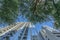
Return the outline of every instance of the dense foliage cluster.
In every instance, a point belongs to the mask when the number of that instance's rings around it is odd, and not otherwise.
[[[49,15],[50,17],[51,15],[54,20],[54,25],[58,28],[60,24],[60,0],[20,0],[20,11],[22,12],[22,16],[23,15],[29,20],[34,23],[39,22],[49,21],[50,20]]]
[[[31,21],[32,23],[40,22],[41,23],[45,21],[49,21],[50,20],[50,17],[49,16],[52,16],[53,19],[54,19],[54,24],[58,28],[60,26],[60,0],[0,0],[0,20],[1,20],[1,22],[7,22],[7,23],[12,23],[15,22],[15,20],[17,18],[18,15],[18,10],[20,11],[20,14],[26,17],[29,21]],[[18,4],[18,3],[20,3]],[[18,6],[19,5],[19,7]],[[19,9],[18,9],[19,8]]]
[[[0,23],[3,22],[5,22],[6,24],[6,22],[10,24],[11,22],[12,24],[17,17],[18,13],[18,0],[0,0],[0,18],[1,22]]]

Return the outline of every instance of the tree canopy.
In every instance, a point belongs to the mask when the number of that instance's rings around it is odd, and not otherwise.
[[[58,28],[60,24],[60,0],[19,0],[20,4],[20,11],[23,16],[24,16],[30,21],[34,23],[39,22],[49,21],[50,20],[49,16],[52,16],[54,20],[55,23],[53,24]]]
[[[20,11],[20,15],[22,15],[26,17],[30,22],[35,23],[40,22],[41,23],[45,21],[49,21],[50,20],[49,16],[52,16],[54,20],[54,25],[58,28],[60,25],[60,0],[4,0],[0,1],[1,6],[0,7],[0,17],[1,23],[3,21],[4,22],[11,23],[15,22],[15,20],[17,17],[19,13],[17,12]]]
[[[18,12],[18,0],[0,0],[0,21],[1,19],[0,24],[1,22],[10,23],[8,24],[15,22],[13,21],[17,18]]]

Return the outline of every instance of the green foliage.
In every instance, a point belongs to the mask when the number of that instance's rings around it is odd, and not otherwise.
[[[55,0],[27,0],[29,1],[25,0],[21,0],[23,1],[20,0],[20,7],[21,14],[27,18],[27,19],[33,23],[40,22],[49,21],[50,20],[49,16],[53,16],[54,20],[55,21],[58,23],[58,28],[60,24],[60,0],[58,2]],[[56,26],[57,26],[56,23],[53,24]]]
[[[40,22],[41,23],[45,21],[49,21],[50,20],[49,16],[53,16],[55,23],[54,22],[55,26],[59,27],[60,25],[60,0],[57,2],[56,1],[58,0],[19,0],[19,3],[18,0],[2,0],[4,1],[0,1],[0,2],[2,5],[0,7],[0,18],[1,22],[4,21],[2,22],[6,22],[10,24],[16,21],[14,20],[17,18],[18,14],[18,2],[19,4],[19,9],[21,10],[19,10],[21,14],[22,15],[26,17],[27,19],[33,23]]]
[[[22,16],[23,15],[30,21],[34,23],[38,22],[42,22],[49,20],[48,14],[47,13],[43,13],[46,11],[43,12],[44,8],[43,9],[44,5],[45,4],[41,4],[39,3],[39,6],[37,3],[39,2],[36,3],[35,4],[34,0],[32,0],[34,1],[30,0],[27,2],[25,2],[27,0],[20,1],[22,0],[19,1],[22,3],[19,3],[23,5],[20,5],[20,11],[22,12]],[[24,3],[25,3],[25,4],[24,5]],[[47,14],[47,15],[46,16],[46,14]],[[48,20],[46,20],[46,19],[47,19]],[[23,1],[24,1],[24,2],[23,2]]]
[[[19,0],[3,0],[1,4],[3,5],[0,7],[1,8],[0,11],[1,9],[0,13],[0,17],[1,19],[0,20],[4,22],[6,22],[10,24],[14,22],[17,17],[18,13],[18,4],[19,3],[15,2]]]
[[[57,1],[59,2],[55,4],[56,13],[53,15],[55,19],[55,24],[56,28],[59,28],[60,26],[60,1]]]

